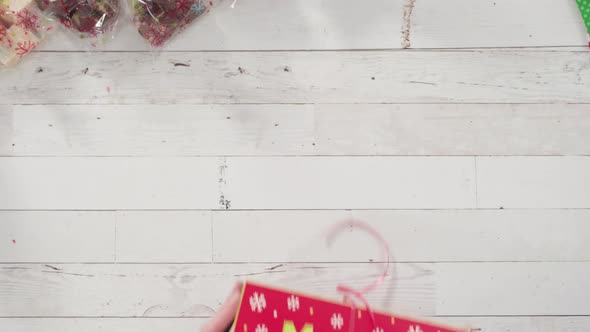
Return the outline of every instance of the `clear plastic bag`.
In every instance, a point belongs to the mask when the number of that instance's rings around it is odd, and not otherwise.
[[[0,0],[0,67],[9,66],[16,64],[27,54],[40,44],[46,34],[52,27],[49,21],[44,18],[39,9],[33,0]]]
[[[111,39],[119,18],[121,11],[120,0],[35,0],[46,16],[59,22],[70,31],[78,34],[79,38],[88,42],[91,46],[95,47]]]
[[[212,7],[217,5],[223,0],[132,0],[133,19],[140,35],[149,42],[151,46],[158,47],[162,46],[171,38],[191,23],[196,19],[208,13]]]

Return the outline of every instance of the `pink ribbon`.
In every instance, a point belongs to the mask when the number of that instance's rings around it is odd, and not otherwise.
[[[386,240],[382,237],[380,233],[367,223],[353,219],[349,219],[334,225],[328,233],[326,240],[329,247],[332,243],[334,238],[343,231],[349,228],[357,228],[363,230],[368,233],[382,246],[386,260],[386,264],[384,270],[373,282],[359,290],[352,287],[341,284],[337,286],[337,291],[343,295],[343,302],[351,306],[352,320],[350,331],[354,332],[355,318],[354,312],[357,308],[353,299],[361,302],[369,313],[374,327],[375,325],[375,318],[368,302],[365,297],[365,294],[372,291],[382,284],[386,277],[388,276],[390,263],[390,255],[389,246]]]

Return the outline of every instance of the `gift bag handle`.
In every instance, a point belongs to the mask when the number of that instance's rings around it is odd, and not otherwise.
[[[350,228],[357,228],[362,230],[371,235],[382,248],[385,255],[385,267],[381,274],[371,283],[359,290],[349,286],[341,284],[337,285],[337,291],[343,295],[343,301],[347,304],[351,305],[351,309],[354,311],[356,307],[353,298],[361,302],[370,314],[374,326],[375,324],[374,316],[365,297],[366,293],[370,292],[377,288],[380,284],[381,285],[389,273],[390,261],[390,253],[388,243],[378,231],[370,225],[362,221],[351,219],[347,219],[333,226],[329,231],[326,237],[327,246],[331,246],[335,238],[342,232]],[[351,325],[351,331],[354,331],[354,321]],[[355,315],[351,315],[354,319]]]

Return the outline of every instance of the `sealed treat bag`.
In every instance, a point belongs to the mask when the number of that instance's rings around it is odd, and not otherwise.
[[[27,54],[40,44],[44,38],[47,31],[51,30],[51,26],[47,20],[43,18],[36,4],[31,0],[0,0],[0,66],[9,66],[17,63]]]
[[[35,0],[47,17],[57,20],[65,27],[81,39],[87,41],[90,45],[94,47],[107,41],[112,38],[112,34],[117,24],[121,11],[120,0]]]
[[[132,0],[133,18],[138,30],[139,34],[147,40],[153,47],[160,47],[173,36],[199,17],[208,13],[213,6],[218,4],[221,0],[208,1],[200,0]]]

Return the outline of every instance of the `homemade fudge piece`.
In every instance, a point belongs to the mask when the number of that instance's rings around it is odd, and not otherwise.
[[[151,45],[157,47],[162,45],[176,33],[200,16],[208,12],[213,2],[206,2],[202,0],[135,0],[133,4],[134,16],[138,31],[142,37],[149,41]]]
[[[0,66],[12,65],[20,61],[22,57],[38,46],[48,28],[44,26],[45,20],[33,0],[0,0]]]
[[[30,8],[25,8],[20,11],[15,13],[7,13],[0,16],[0,21],[7,27],[18,26],[25,30],[26,33],[32,33],[39,37],[41,36],[42,31],[41,22],[41,18],[34,12]]]
[[[3,12],[16,14],[28,6],[34,1],[31,0],[0,0],[0,13]]]
[[[11,65],[16,63],[26,54],[38,45],[41,39],[37,35],[26,30],[17,25],[12,25],[9,29],[2,25],[0,28],[0,64],[5,65]]]
[[[119,0],[61,0],[57,1],[43,0],[36,0],[37,5],[48,15],[55,18],[66,27],[82,33],[84,37],[95,37],[100,34],[111,31],[117,22],[120,10],[119,5]]]

